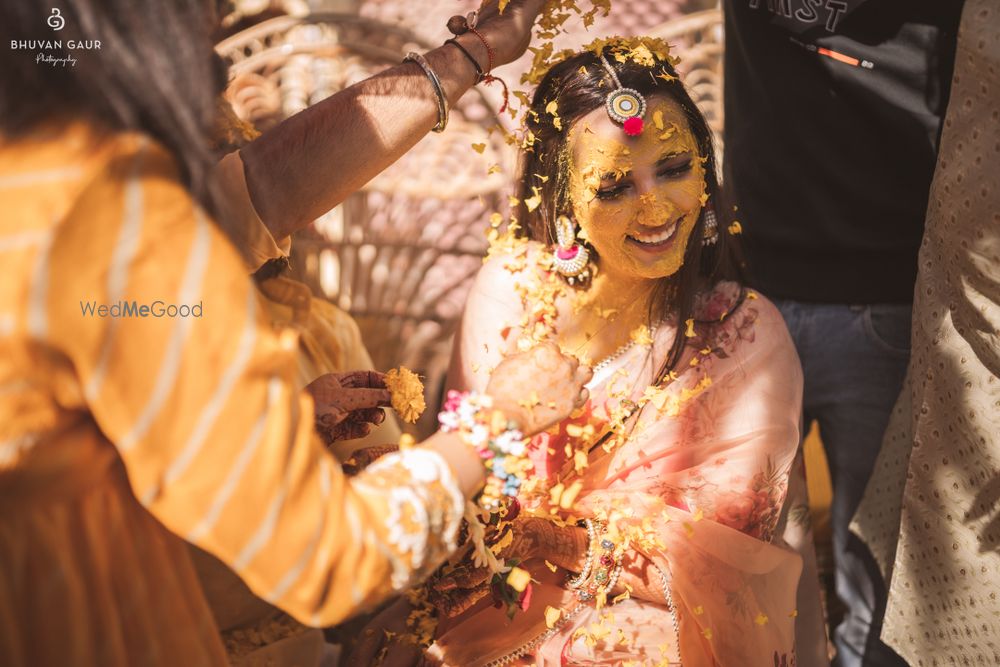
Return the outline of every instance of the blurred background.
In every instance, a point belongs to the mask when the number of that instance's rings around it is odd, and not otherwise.
[[[484,257],[489,214],[506,211],[518,156],[495,126],[514,129],[516,122],[509,114],[497,114],[503,100],[499,85],[475,88],[453,109],[446,132],[428,135],[416,148],[357,193],[295,237],[291,262],[293,276],[354,317],[378,370],[405,365],[425,379],[428,408],[421,420],[409,430],[422,438],[434,430],[455,328],[472,280]],[[450,36],[445,27],[448,17],[476,9],[479,0],[233,0],[216,50],[232,64],[227,96],[238,116],[262,130],[353,83],[400,62],[406,53],[436,47]],[[651,34],[666,39],[681,60],[677,70],[718,135],[718,151],[722,153],[722,17],[716,0],[614,0],[611,13],[585,29],[580,20],[570,20],[554,48],[577,48],[598,37]],[[826,462],[815,427],[806,440],[807,475],[820,570],[829,603],[834,603],[828,513],[831,492]],[[495,72],[514,90],[531,91],[519,81],[530,64],[530,55]],[[835,625],[841,615],[835,604],[828,605],[828,620]],[[329,169],[352,169],[350,164],[329,164]],[[473,143],[486,146],[480,153],[472,148]]]

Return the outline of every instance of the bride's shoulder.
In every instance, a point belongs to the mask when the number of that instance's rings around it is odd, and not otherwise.
[[[524,240],[511,245],[491,250],[477,276],[477,283],[486,283],[493,287],[511,288],[528,280],[541,278],[544,274],[545,247],[536,241]]]
[[[764,350],[783,349],[794,357],[794,347],[781,313],[773,303],[758,291],[736,282],[722,281],[697,296],[694,306],[695,319],[699,329],[704,335],[704,340],[698,339],[699,344],[706,341],[709,346],[726,350],[729,356],[741,354],[750,355],[758,354]]]
[[[776,318],[781,319],[780,313],[775,305],[760,292],[735,281],[720,281],[708,289],[698,294],[694,303],[694,319],[700,323],[723,323],[731,318],[752,312],[755,318],[763,317],[769,320]]]

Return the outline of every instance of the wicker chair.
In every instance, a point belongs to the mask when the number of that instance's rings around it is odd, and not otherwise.
[[[429,135],[394,165],[294,239],[292,262],[295,276],[356,318],[377,369],[406,365],[426,378],[429,409],[415,431],[424,435],[435,426],[437,404],[450,356],[451,340],[469,288],[486,249],[485,226],[490,213],[501,208],[507,173],[512,172],[512,156],[500,137],[489,132],[498,120],[479,94],[467,94],[453,112],[445,133]],[[219,53],[231,61],[231,81],[226,93],[238,115],[264,129],[335,92],[399,62],[407,51],[429,48],[407,30],[351,15],[317,14],[301,17],[278,17],[243,31],[216,45]],[[485,144],[482,154],[472,151],[471,144]],[[349,169],[351,165],[331,165],[331,169]],[[487,173],[495,163],[501,170]]]

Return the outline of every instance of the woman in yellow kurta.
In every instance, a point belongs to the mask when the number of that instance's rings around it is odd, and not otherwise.
[[[188,191],[198,187],[198,152],[179,140],[207,123],[214,92],[196,84],[207,68],[198,51],[203,8],[198,2],[78,1],[65,3],[64,43],[102,35],[105,52],[78,53],[79,69],[31,69],[22,56],[0,56],[0,249],[6,277],[0,283],[0,576],[0,660],[6,665],[225,665],[223,648],[192,568],[185,540],[210,552],[234,569],[256,594],[310,625],[331,625],[414,582],[438,563],[453,543],[464,500],[481,484],[482,472],[475,455],[452,435],[436,435],[423,446],[387,457],[348,481],[313,430],[313,401],[294,390],[298,335],[267,318],[237,250]],[[396,88],[410,100],[408,123],[396,132],[420,135],[433,125],[435,105],[420,71],[408,66],[353,91]],[[46,22],[43,6],[2,7],[0,20],[15,37],[26,37]],[[571,364],[558,357],[551,385],[537,387],[568,413],[574,402]],[[541,2],[508,13],[497,27],[524,36]],[[532,421],[508,400],[510,413]],[[514,372],[505,379],[508,387],[522,379]],[[23,91],[22,107],[9,103]]]

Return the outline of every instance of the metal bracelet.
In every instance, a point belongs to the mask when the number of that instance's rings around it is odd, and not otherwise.
[[[415,63],[422,69],[434,88],[437,97],[438,113],[438,123],[434,126],[433,131],[437,133],[443,132],[448,123],[449,111],[445,94],[439,78],[422,55],[415,52],[409,52],[405,57],[403,62],[411,61]]]

